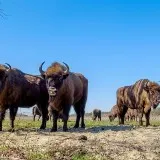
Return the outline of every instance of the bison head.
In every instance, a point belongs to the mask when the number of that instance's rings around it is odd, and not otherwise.
[[[160,101],[160,85],[158,83],[152,82],[148,82],[145,86],[145,90],[148,92],[153,109],[154,108],[155,108],[159,105]]]
[[[11,68],[11,66],[7,63],[6,62],[7,66],[5,65],[0,65],[0,90],[3,88],[5,81],[8,75],[8,72]]]
[[[51,65],[46,71],[45,73],[42,69],[42,65],[43,67],[44,62],[40,65],[39,70],[40,72],[42,77],[46,80],[46,87],[47,85],[49,95],[52,100],[55,96],[56,97],[58,91],[61,87],[63,83],[63,80],[67,78],[69,74],[69,66],[67,64],[63,62],[65,64],[63,65],[59,64],[61,63],[56,62]]]
[[[110,122],[114,121],[115,117],[111,114],[108,115]]]

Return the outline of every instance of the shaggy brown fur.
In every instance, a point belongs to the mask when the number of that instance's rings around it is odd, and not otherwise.
[[[98,121],[101,121],[101,110],[97,109],[94,109],[92,113],[92,119],[95,120],[98,118]]]
[[[62,65],[61,65],[57,62],[53,62],[55,63],[51,63],[53,64],[49,67],[47,69],[45,73],[46,73],[46,77],[47,75],[48,77],[53,75],[54,74],[63,74],[63,72],[67,69]]]
[[[119,112],[118,107],[117,105],[114,105],[111,110],[109,115],[108,115],[110,122],[114,121],[115,118],[118,117],[119,113],[118,115]]]
[[[31,75],[23,73],[23,72],[17,69],[13,69],[7,70],[7,67],[6,70],[2,69],[0,69],[0,130],[2,130],[2,120],[3,120],[5,116],[5,112],[9,107],[10,112],[11,126],[12,130],[14,127],[14,122],[17,111],[19,106],[25,108],[30,107],[36,104],[37,104],[40,109],[42,112],[42,124],[40,128],[43,129],[46,127],[46,122],[48,111],[47,112],[48,102],[48,98],[49,98],[45,82],[41,77]]]
[[[120,113],[120,115],[119,113],[120,119],[119,124],[124,124],[124,116],[127,111],[128,108],[134,109],[138,109],[139,117],[139,124],[142,125],[143,125],[142,121],[143,113],[145,113],[146,121],[146,126],[148,126],[150,124],[149,119],[150,119],[150,115],[151,107],[156,108],[160,102],[160,87],[158,83],[152,82],[147,79],[142,79],[138,81],[134,84],[134,85],[122,87],[117,90],[117,105],[119,109]]]
[[[43,77],[45,77],[49,94],[50,96],[50,104],[49,104],[52,110],[53,118],[53,126],[51,130],[52,131],[57,131],[57,123],[58,113],[63,110],[63,118],[64,122],[63,127],[63,131],[67,131],[68,130],[67,125],[67,123],[71,106],[73,105],[76,113],[77,114],[76,123],[74,127],[77,128],[79,127],[80,116],[82,118],[81,121],[81,127],[85,127],[84,120],[85,107],[87,99],[88,93],[88,80],[81,74],[70,72],[68,70],[68,74],[64,74],[64,72],[67,68],[57,62],[55,62],[49,67],[43,75],[41,71],[41,73]],[[57,91],[56,96],[52,96],[50,92],[53,88]]]

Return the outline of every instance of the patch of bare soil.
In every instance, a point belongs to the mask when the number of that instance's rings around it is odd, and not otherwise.
[[[83,155],[88,155],[92,156],[92,159],[98,159],[121,160],[160,160],[160,127],[137,127],[137,128],[129,126],[109,126],[107,127],[99,127],[89,128],[84,130],[80,129],[72,129],[67,132],[61,132],[61,130],[55,133],[51,133],[48,131],[40,132],[42,131],[29,130],[31,131],[20,130],[14,133],[4,132],[0,132],[0,159],[4,158],[5,159],[15,160],[16,159],[28,159],[30,153],[35,153],[48,154],[51,159],[66,159],[70,160],[73,156],[78,154]],[[47,157],[43,157],[43,159],[50,159]]]

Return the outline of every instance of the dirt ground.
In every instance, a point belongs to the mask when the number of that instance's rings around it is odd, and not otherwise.
[[[53,159],[57,160],[66,159],[74,159],[74,155],[87,156],[89,157],[85,159],[92,159],[127,160],[160,160],[160,127],[147,127],[121,126],[109,126],[101,127],[97,127],[82,129],[70,129],[69,132],[63,133],[60,128],[57,133],[50,133],[48,130],[44,131],[40,131],[33,129],[27,130],[19,130],[14,133],[4,132],[0,132],[0,155],[1,159],[18,160],[22,159]],[[41,154],[38,158],[36,154]],[[26,156],[26,154],[30,154],[30,156]],[[81,159],[80,157],[76,159]]]

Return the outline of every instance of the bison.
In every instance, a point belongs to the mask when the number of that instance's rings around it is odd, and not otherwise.
[[[32,109],[33,119],[34,122],[35,120],[36,115],[40,116],[38,118],[38,122],[39,120],[40,119],[42,114],[40,110],[37,105],[34,105]]]
[[[119,112],[118,107],[117,105],[114,105],[111,110],[108,116],[110,121],[110,122],[114,121],[115,118],[118,117],[119,113],[118,115]]]
[[[46,125],[48,110],[47,111],[49,95],[46,86],[45,81],[42,77],[38,76],[36,76],[24,73],[21,71],[17,69],[11,68],[10,64],[7,64],[9,67],[2,65],[0,67],[0,132],[2,129],[2,122],[5,116],[5,112],[8,108],[10,111],[11,130],[14,131],[14,122],[17,111],[19,106],[23,108],[30,107],[36,104],[42,112],[42,123],[40,129],[45,129]]]
[[[101,110],[97,109],[94,109],[92,113],[92,119],[95,120],[98,118],[99,121],[101,121]]]
[[[74,126],[74,128],[78,128],[80,119],[81,117],[81,128],[85,128],[84,118],[86,101],[87,101],[88,91],[88,80],[82,75],[83,74],[70,72],[69,67],[65,62],[64,65],[63,65],[57,62],[52,63],[52,65],[48,67],[46,71],[45,72],[41,69],[44,63],[44,61],[39,68],[41,75],[46,81],[46,85],[48,89],[49,97],[49,104],[51,108],[53,116],[53,128],[52,126],[51,132],[57,131],[57,123],[58,115],[62,110],[63,114],[63,131],[67,131],[68,130],[67,126],[67,122],[69,117],[69,112],[72,105],[73,105],[77,116],[76,117],[76,122]]]
[[[128,86],[122,87],[117,90],[117,105],[119,109],[120,113],[119,114],[120,117],[119,124],[124,124],[124,119],[125,113],[126,113],[128,108],[135,109],[137,109],[139,116],[139,125],[143,125],[142,116],[143,118],[143,113],[145,114],[146,122],[146,126],[150,125],[150,115],[151,107],[155,108],[159,105],[160,101],[160,87],[158,83],[150,81],[151,80],[145,79],[140,79],[142,80],[138,80],[135,84]]]
[[[128,108],[127,113],[125,115],[125,120],[131,121],[134,120],[132,121],[137,121],[138,113],[137,109],[132,109]]]

